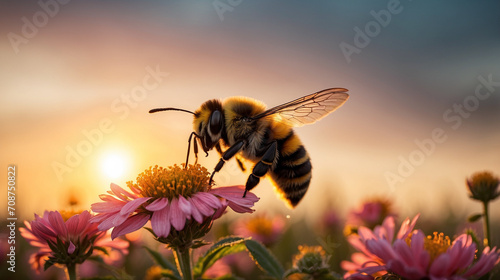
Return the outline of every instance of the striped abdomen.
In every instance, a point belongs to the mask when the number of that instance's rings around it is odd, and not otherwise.
[[[311,172],[312,168],[309,156],[297,135],[296,135],[291,128],[289,132],[283,139],[277,139],[279,156],[276,164],[269,174],[277,189],[281,194],[283,198],[287,200],[290,205],[294,207],[298,204],[305,194],[309,186],[311,178]]]

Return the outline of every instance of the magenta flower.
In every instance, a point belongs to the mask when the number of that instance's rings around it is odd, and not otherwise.
[[[486,247],[480,255],[476,255],[476,246],[471,237],[465,234],[461,235],[452,242],[443,234],[434,233],[434,236],[425,236],[421,230],[415,230],[410,234],[399,234],[394,242],[386,238],[380,238],[379,234],[360,228],[362,236],[357,241],[358,248],[363,248],[365,255],[376,261],[367,260],[357,267],[350,266],[356,270],[345,278],[354,279],[371,279],[389,272],[405,279],[477,279],[492,270],[495,265],[500,261],[500,250],[493,248]],[[414,228],[411,226],[406,229]]]
[[[130,192],[112,183],[110,192],[100,196],[103,202],[92,204],[91,209],[98,214],[91,221],[99,224],[98,229],[103,230],[113,228],[111,236],[113,238],[133,232],[141,228],[150,220],[152,231],[158,239],[164,239],[173,234],[176,235],[185,228],[196,230],[201,227],[210,229],[211,221],[220,217],[228,206],[236,212],[241,213],[250,213],[254,211],[251,207],[260,199],[250,192],[243,199],[244,186],[221,187],[212,189],[208,183],[209,179],[209,172],[199,165],[189,165],[187,169],[176,165],[166,168],[158,167],[150,168],[137,177],[137,183],[127,182]]]
[[[45,211],[42,217],[35,214],[35,220],[30,222],[25,221],[25,228],[20,228],[21,235],[33,246],[40,249],[35,253],[30,256],[30,263],[33,269],[38,272],[42,271],[47,261],[51,264],[57,263],[68,265],[73,265],[81,263],[93,254],[101,254],[101,251],[92,249],[98,247],[104,250],[115,249],[124,254],[128,253],[128,242],[123,241],[111,243],[107,242],[109,239],[104,232],[98,230],[97,225],[90,223],[92,216],[87,210],[77,214],[70,212]]]
[[[417,214],[411,221],[408,217],[402,224],[396,236],[395,233],[395,223],[393,215],[385,218],[381,226],[376,226],[373,231],[366,227],[362,226],[358,229],[358,233],[349,235],[347,239],[352,246],[359,251],[351,256],[351,261],[341,261],[341,268],[348,272],[344,275],[345,278],[363,276],[358,272],[362,271],[366,276],[366,273],[373,274],[379,273],[381,275],[385,273],[384,268],[380,269],[384,264],[383,259],[373,253],[367,248],[366,244],[368,240],[383,240],[384,243],[392,244],[395,236],[397,240],[406,238],[410,234],[414,227],[419,216]]]
[[[373,229],[376,225],[380,225],[386,217],[391,216],[397,216],[392,211],[392,206],[389,200],[381,199],[373,199],[365,202],[357,209],[351,210],[348,215],[348,218],[346,222],[345,234],[346,236],[354,232],[361,226],[367,227]]]

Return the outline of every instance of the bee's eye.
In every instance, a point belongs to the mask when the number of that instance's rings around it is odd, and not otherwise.
[[[222,115],[220,111],[216,110],[211,114],[209,124],[210,132],[214,135],[215,135],[219,134],[222,129],[223,124],[222,121]]]

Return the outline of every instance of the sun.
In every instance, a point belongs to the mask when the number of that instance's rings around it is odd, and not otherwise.
[[[130,160],[126,154],[117,152],[112,152],[104,154],[101,158],[101,170],[104,176],[110,179],[117,179],[122,177],[128,169],[130,164]]]

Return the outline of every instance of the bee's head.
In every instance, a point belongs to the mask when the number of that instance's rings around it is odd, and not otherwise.
[[[202,146],[204,151],[206,152],[210,150],[217,144],[221,137],[224,126],[224,116],[221,101],[214,99],[204,102],[199,109],[195,111],[194,116],[193,125],[195,133],[199,136],[200,143]]]

